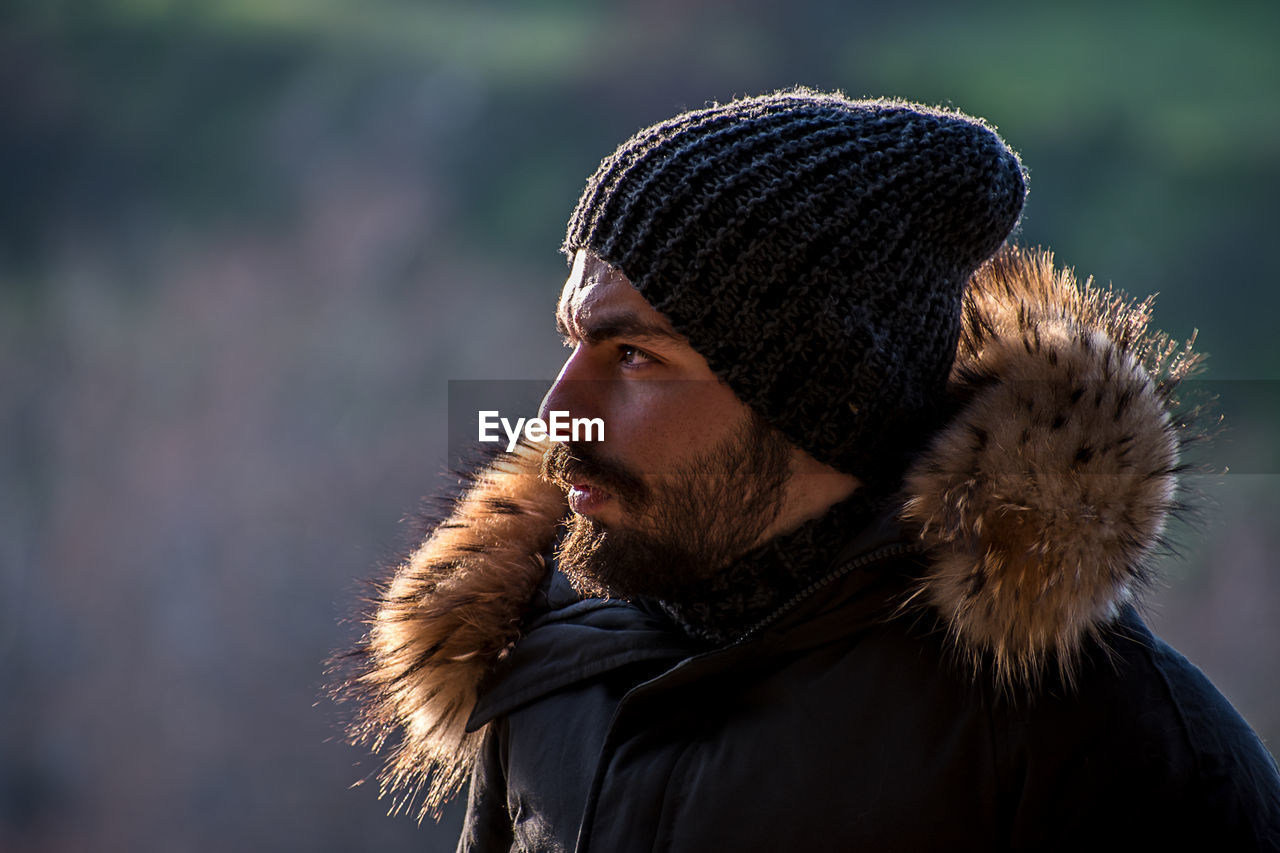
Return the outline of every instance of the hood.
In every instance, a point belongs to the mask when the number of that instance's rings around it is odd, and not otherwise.
[[[1081,646],[1154,580],[1151,564],[1170,514],[1179,509],[1178,482],[1183,448],[1196,437],[1190,425],[1196,412],[1179,405],[1178,383],[1198,369],[1203,356],[1150,327],[1152,298],[1134,302],[1121,293],[1076,280],[1070,269],[1055,269],[1051,254],[1007,247],[976,272],[966,293],[961,338],[949,385],[961,408],[907,471],[902,515],[929,549],[932,565],[917,587],[913,602],[934,609],[952,636],[955,648],[976,667],[987,661],[1002,687],[1032,687],[1050,666],[1069,684]]]
[[[1068,680],[1078,651],[1153,579],[1149,561],[1175,508],[1181,449],[1190,436],[1174,395],[1177,382],[1197,366],[1200,356],[1150,328],[1151,300],[1136,302],[1055,267],[1049,254],[1007,247],[975,273],[965,297],[963,329],[950,386],[957,412],[913,463],[905,479],[900,518],[931,556],[906,606],[927,608],[941,619],[963,659],[1007,686],[1033,686],[1051,666]],[[432,814],[464,783],[484,731],[466,732],[481,681],[509,652],[547,567],[544,556],[567,509],[561,491],[539,480],[540,449],[525,445],[483,469],[449,513],[379,591],[352,676],[339,695],[356,700],[359,716],[349,730],[353,740],[380,749],[398,735],[380,778],[383,792],[398,792],[394,810],[410,807],[422,791],[419,815]]]
[[[472,483],[447,516],[395,571],[390,581],[377,588],[365,639],[338,667],[355,671],[335,692],[335,699],[354,702],[357,716],[347,729],[351,742],[389,751],[379,778],[381,795],[394,794],[393,813],[413,808],[417,794],[425,794],[417,815],[434,814],[464,784],[484,731],[468,732],[466,723],[475,705],[480,681],[506,654],[519,636],[524,613],[547,572],[545,554],[549,553],[557,526],[568,510],[563,493],[540,479],[541,451],[523,443],[512,453],[503,455],[471,477]]]

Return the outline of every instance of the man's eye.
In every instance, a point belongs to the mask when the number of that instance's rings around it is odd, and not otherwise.
[[[651,363],[655,361],[647,352],[636,347],[627,345],[619,345],[619,361],[625,366],[631,367]]]

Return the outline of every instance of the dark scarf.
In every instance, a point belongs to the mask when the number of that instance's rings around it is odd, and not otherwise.
[[[745,554],[724,571],[688,589],[679,601],[653,603],[694,639],[710,645],[721,645],[735,640],[799,592],[832,570],[834,558],[851,537],[873,522],[884,509],[890,490],[863,487],[819,517],[809,521],[794,530],[776,537]]]

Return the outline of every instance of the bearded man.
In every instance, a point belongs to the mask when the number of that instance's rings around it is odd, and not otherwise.
[[[1026,183],[1019,159],[987,124],[954,111],[794,90],[689,112],[641,131],[600,164],[572,216],[564,248],[572,264],[556,317],[571,352],[542,409],[604,421],[606,440],[523,447],[491,464],[382,591],[352,687],[365,707],[354,733],[378,746],[398,731],[383,782],[428,814],[470,780],[461,850],[971,850],[1197,846],[1236,850],[1280,848],[1280,777],[1257,736],[1200,672],[1151,633],[1133,609],[1176,497],[1185,419],[1177,416],[1175,386],[1199,358],[1148,327],[1149,306],[1079,284],[1047,257],[1003,246],[1022,210]]]

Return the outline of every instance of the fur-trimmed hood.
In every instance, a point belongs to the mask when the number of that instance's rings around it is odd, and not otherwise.
[[[1197,366],[1200,356],[1149,328],[1151,301],[1135,302],[1054,267],[1051,255],[1006,248],[975,274],[965,298],[962,335],[951,383],[959,411],[917,458],[906,476],[900,516],[906,531],[926,548],[931,559],[908,604],[930,608],[947,628],[957,651],[1007,686],[1032,686],[1051,665],[1069,680],[1077,652],[1152,580],[1150,558],[1176,505],[1181,451],[1191,436],[1174,398],[1177,383]],[[351,737],[378,749],[399,732],[380,779],[384,791],[399,791],[401,809],[426,785],[421,814],[433,813],[464,781],[484,731],[466,732],[480,682],[519,637],[525,610],[548,569],[543,558],[567,509],[561,491],[539,480],[540,452],[525,445],[482,470],[451,511],[378,592],[365,640],[355,654],[357,671],[341,691],[359,704]]]

